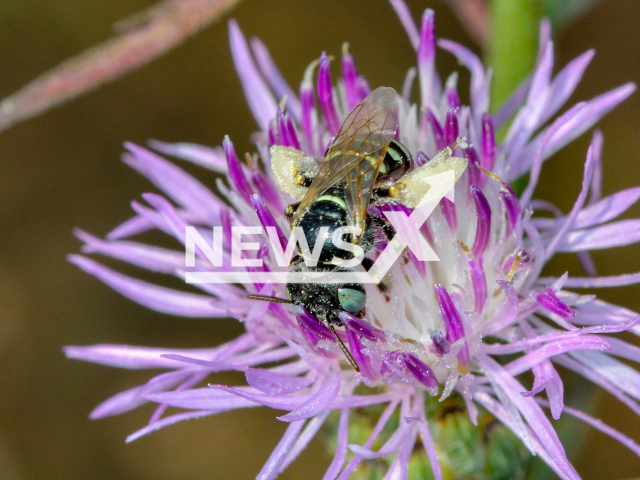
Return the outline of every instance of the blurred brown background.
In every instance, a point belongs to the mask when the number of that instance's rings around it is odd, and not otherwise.
[[[61,108],[17,126],[0,135],[0,443],[0,479],[239,479],[254,478],[284,429],[272,410],[255,409],[179,424],[125,446],[124,438],[147,422],[150,406],[119,417],[93,422],[86,417],[92,408],[107,397],[148,380],[150,372],[124,371],[64,359],[61,347],[68,344],[119,343],[174,347],[206,347],[235,336],[242,328],[233,320],[189,320],[158,314],[132,303],[66,262],[65,255],[79,249],[71,232],[76,225],[101,236],[132,214],[128,203],[153,187],[119,161],[123,140],[143,143],[150,138],[216,145],[229,133],[241,153],[250,148],[249,135],[255,128],[231,62],[225,19],[145,68]],[[296,87],[307,64],[324,50],[338,56],[342,42],[348,40],[359,68],[374,87],[383,84],[400,88],[407,68],[414,64],[414,54],[392,10],[385,0],[351,1],[245,0],[232,13],[247,36],[259,36],[270,48],[285,77]],[[0,4],[0,98],[10,94],[37,75],[109,36],[114,22],[153,4],[152,0],[3,0]],[[607,0],[556,38],[558,66],[591,47],[598,52],[573,100],[585,99],[628,81],[640,82],[639,2],[635,0]],[[637,93],[599,124],[604,133],[604,194],[640,184],[640,136],[638,132],[640,97]],[[640,476],[640,459],[609,438],[590,429],[584,450],[575,458],[584,479],[620,479]],[[538,194],[568,210],[578,192],[588,140],[588,135],[562,151],[547,165]],[[640,419],[610,396],[601,393],[597,416],[640,441]],[[416,18],[427,5],[436,9],[438,34],[472,46],[472,41],[442,2],[420,0],[408,2]],[[640,270],[639,246],[598,253],[595,258],[603,275]],[[281,478],[319,478],[330,458],[316,441]],[[605,299],[640,311],[638,286],[598,292]],[[562,257],[550,271],[582,274],[574,258]],[[450,56],[440,51],[438,61],[442,73],[458,68]],[[216,382],[237,381],[241,378],[220,375]],[[213,176],[200,172],[200,178],[212,183]],[[637,206],[627,216],[640,216]]]

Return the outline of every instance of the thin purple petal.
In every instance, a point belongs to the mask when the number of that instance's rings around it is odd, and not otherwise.
[[[307,400],[295,410],[283,416],[277,417],[280,421],[293,422],[313,417],[329,407],[339,393],[341,381],[341,376],[338,372],[325,379],[322,385],[314,395]]]
[[[585,413],[569,407],[565,407],[565,411],[569,414],[579,419],[616,440],[627,447],[637,455],[640,456],[640,446],[635,441],[599,420]],[[548,408],[550,406],[549,402],[542,399],[536,399],[537,403]]]
[[[264,228],[270,227],[275,229],[283,251],[286,248],[288,241],[284,234],[269,211],[267,207],[259,196],[253,193],[250,198],[259,220]]]
[[[339,318],[348,328],[352,330],[360,336],[373,341],[379,340],[384,340],[388,337],[383,331],[372,326],[367,322],[347,312],[339,312]]]
[[[221,309],[212,305],[212,297],[178,291],[137,280],[107,268],[87,258],[77,255],[69,255],[68,260],[76,265],[86,272],[94,276],[124,296],[142,305],[159,312],[179,316],[201,318],[221,318],[227,316],[227,309]],[[240,305],[240,309],[245,309]]]
[[[359,94],[357,85],[358,75],[353,57],[348,50],[348,44],[343,44],[342,68],[342,72],[348,109],[352,109],[355,105],[361,101]]]
[[[489,243],[491,227],[491,209],[485,196],[479,188],[473,185],[472,184],[469,188],[470,193],[473,198],[476,210],[476,215],[477,219],[476,226],[476,232],[474,242],[471,251],[473,257],[479,257],[484,253]]]
[[[219,412],[203,410],[202,411],[186,412],[170,416],[155,422],[135,432],[127,437],[126,443],[130,443],[142,437],[167,426],[172,425],[181,421],[191,419],[202,418]]]
[[[229,22],[229,31],[231,50],[235,67],[240,79],[249,106],[260,128],[263,132],[267,132],[269,123],[276,113],[277,104],[269,89],[260,75],[253,59],[245,38],[235,20],[231,19]]]
[[[410,354],[404,354],[403,357],[407,370],[421,383],[428,388],[435,388],[439,384],[432,369],[414,355]]]
[[[483,334],[488,335],[494,334],[512,324],[516,320],[519,310],[519,299],[516,291],[509,282],[502,280],[496,281],[503,290],[505,294],[505,300],[501,302],[487,322],[486,330]]]
[[[496,145],[493,120],[489,114],[486,113],[482,115],[482,147],[481,151],[482,167],[489,171],[492,171],[495,163],[496,155]]]
[[[541,292],[536,295],[536,300],[542,307],[559,316],[566,319],[575,317],[576,313],[557,297],[555,293],[551,288],[547,288],[544,292]]]
[[[224,151],[219,147],[212,148],[196,144],[188,143],[167,143],[152,139],[147,142],[150,147],[164,154],[192,162],[193,163],[216,172],[223,173],[227,171],[227,166],[225,158]]]
[[[340,126],[340,122],[336,108],[334,103],[330,72],[330,61],[325,52],[323,52],[320,59],[320,66],[318,74],[318,80],[317,93],[320,104],[327,126],[328,130],[331,135],[335,135],[337,133]]]
[[[152,271],[171,274],[176,272],[176,270],[185,268],[185,261],[184,252],[180,251],[170,250],[151,245],[147,245],[135,242],[123,241],[115,241],[111,242],[102,240],[87,233],[79,229],[74,229],[74,235],[86,244],[82,248],[82,253],[99,253]]]
[[[271,480],[276,478],[280,472],[281,466],[284,462],[286,457],[296,441],[305,423],[304,421],[298,421],[290,424],[282,438],[271,454],[268,460],[256,478],[256,480]]]
[[[504,367],[507,372],[514,376],[518,375],[530,369],[535,365],[551,357],[576,350],[608,350],[611,348],[609,342],[603,338],[590,335],[585,335],[572,338],[564,339],[547,343],[541,347],[511,362]]]
[[[400,20],[405,30],[414,49],[418,50],[420,42],[420,35],[410,12],[406,4],[403,0],[389,0]]]
[[[223,144],[227,160],[228,170],[228,178],[232,184],[246,201],[249,201],[251,195],[254,193],[252,188],[245,176],[242,165],[237,156],[233,144],[227,135],[224,137]]]
[[[449,343],[453,343],[460,339],[466,337],[460,316],[455,307],[447,291],[443,285],[436,285],[435,290],[438,302],[440,306],[443,321],[446,332],[446,338]],[[458,358],[463,364],[467,364],[470,360],[468,346],[466,343],[458,354]]]
[[[455,42],[449,40],[442,39],[438,40],[438,46],[448,51],[457,57],[458,61],[462,63],[471,73],[471,105],[475,114],[481,114],[487,111],[489,106],[489,87],[482,62],[476,55],[466,48]]]
[[[550,456],[561,471],[572,480],[579,480],[580,477],[568,460],[563,447],[555,431],[538,405],[530,398],[523,397],[518,393],[524,390],[519,382],[506,372],[506,370],[490,357],[480,355],[478,359],[490,378],[509,398],[516,406],[540,441],[546,448]]]
[[[197,213],[203,218],[209,219],[213,216],[217,217],[222,203],[212,192],[196,179],[166,160],[143,148],[128,142],[124,145],[133,155],[123,155],[124,162],[145,176],[183,208]]]
[[[482,313],[488,297],[487,289],[486,276],[484,270],[482,259],[480,258],[477,260],[469,260],[469,271],[473,287],[475,311],[478,313]]]
[[[435,16],[434,11],[430,9],[426,9],[422,18],[418,51],[418,64],[421,98],[421,105],[425,108],[432,107],[435,103],[440,88],[439,81],[435,67],[435,43],[436,39],[435,32]]]
[[[264,43],[258,38],[253,37],[250,42],[252,49],[261,73],[275,93],[277,100],[287,96],[287,108],[292,114],[296,120],[300,120],[301,116],[301,106],[296,94],[291,88],[283,77],[274,61],[272,59],[268,49]]]
[[[589,229],[576,230],[567,234],[557,247],[557,252],[572,252],[593,250],[610,248],[632,244],[640,241],[640,220],[633,219],[620,221]]]
[[[438,150],[442,150],[446,146],[446,142],[443,128],[442,127],[433,113],[430,109],[427,108],[425,125],[430,125],[433,133]]]
[[[581,80],[584,72],[590,63],[595,54],[595,50],[589,50],[576,58],[569,63],[557,74],[551,83],[549,95],[545,110],[540,120],[541,123],[547,120],[561,108],[570,97]]]
[[[459,136],[459,130],[458,119],[456,114],[454,110],[450,109],[447,112],[445,122],[445,144],[448,146],[452,145]]]
[[[323,475],[323,480],[334,480],[337,476],[345,461],[348,450],[347,446],[348,442],[349,418],[349,409],[343,409],[340,414],[340,418],[338,426],[335,453],[331,463],[324,476]]]

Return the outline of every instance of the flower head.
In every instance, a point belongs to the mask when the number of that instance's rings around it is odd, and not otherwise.
[[[421,262],[409,248],[393,266],[389,289],[367,288],[367,317],[341,312],[338,334],[360,369],[348,368],[331,329],[302,307],[247,300],[247,294],[285,298],[285,285],[258,282],[255,274],[272,268],[275,261],[265,234],[254,258],[263,260],[261,266],[245,266],[248,281],[241,285],[199,283],[200,294],[168,289],[123,275],[82,256],[72,255],[69,260],[127,297],[160,312],[189,317],[233,317],[243,322],[247,332],[227,344],[201,351],[107,345],[65,348],[67,356],[123,368],[162,368],[169,371],[104,402],[91,415],[95,418],[123,413],[150,401],[159,404],[148,425],[129,437],[130,441],[178,421],[258,405],[286,411],[279,419],[291,423],[258,478],[274,478],[302,451],[333,410],[340,411],[335,457],[324,478],[347,478],[363,460],[389,457],[389,473],[404,479],[419,435],[435,479],[444,478],[427,406],[430,398],[442,401],[454,394],[463,399],[469,420],[477,426],[479,405],[517,435],[532,454],[540,455],[562,478],[579,479],[542,407],[549,407],[554,420],[564,413],[575,415],[616,438],[640,455],[640,445],[583,413],[564,406],[563,383],[555,367],[561,365],[604,387],[640,415],[640,374],[615,358],[640,359],[634,346],[602,335],[627,330],[640,335],[637,314],[568,289],[630,284],[640,281],[640,274],[597,277],[588,251],[640,242],[640,220],[613,221],[640,197],[638,187],[600,199],[602,136],[596,131],[587,155],[581,191],[570,213],[564,214],[548,202],[532,199],[543,162],[585,131],[636,89],[630,83],[559,113],[574,90],[594,53],[587,51],[552,78],[553,50],[546,26],[541,27],[540,54],[533,73],[496,114],[488,114],[490,74],[470,51],[452,41],[436,40],[433,10],[425,11],[419,30],[407,16],[402,2],[394,2],[417,52],[417,68],[410,69],[399,99],[399,140],[412,153],[416,169],[464,135],[468,142],[452,152],[468,160],[468,168],[455,188],[455,203],[445,197],[419,231],[441,261]],[[129,143],[123,160],[166,193],[142,195],[148,205],[132,202],[136,215],[112,231],[104,241],[78,230],[84,253],[100,253],[149,270],[185,278],[187,272],[212,269],[200,250],[192,268],[185,268],[184,253],[125,239],[154,228],[185,244],[187,227],[193,226],[206,237],[213,227],[222,227],[227,239],[232,226],[272,226],[284,248],[288,226],[283,213],[291,198],[277,187],[270,166],[270,146],[283,145],[320,159],[345,117],[371,90],[345,45],[338,84],[331,83],[331,59],[324,53],[305,70],[298,95],[282,78],[263,44],[256,40],[249,46],[235,22],[230,22],[231,48],[242,85],[260,130],[254,137],[258,153],[241,162],[230,139],[226,137],[221,148],[151,142],[151,148],[226,175],[227,182],[217,182],[219,197],[193,177],[151,151]],[[443,81],[435,67],[436,45],[454,55],[471,73],[470,105],[461,104],[455,72]],[[557,252],[578,252],[589,277],[541,277],[542,268]],[[349,415],[352,409],[383,405],[369,437],[360,444],[349,444]],[[234,387],[214,384],[199,386],[214,373],[227,370],[244,371],[248,385]],[[395,210],[400,222],[411,212],[404,206],[388,203],[370,208],[380,216]],[[530,180],[519,198],[509,184],[527,173]],[[532,371],[534,384],[528,389],[516,377]],[[497,143],[495,132],[512,118],[503,141]],[[416,75],[421,103],[409,102]],[[393,423],[394,430],[379,447],[381,431]],[[183,413],[163,416],[168,406],[186,409]],[[230,245],[224,245],[223,264],[230,262]]]

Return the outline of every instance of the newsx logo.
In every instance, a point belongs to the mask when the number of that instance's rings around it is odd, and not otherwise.
[[[423,179],[431,187],[408,217],[403,211],[384,211],[385,217],[397,233],[381,253],[369,271],[341,272],[316,271],[312,272],[260,271],[264,265],[262,258],[243,258],[242,251],[260,251],[260,242],[242,242],[242,235],[264,235],[265,231],[270,243],[270,249],[279,267],[288,268],[298,243],[307,267],[316,266],[328,232],[328,227],[322,227],[312,250],[308,244],[301,227],[294,227],[284,250],[275,227],[249,226],[232,226],[231,231],[231,267],[243,267],[245,271],[234,272],[216,271],[185,271],[185,281],[192,284],[215,283],[345,283],[354,282],[378,284],[405,249],[410,249],[419,261],[439,261],[438,257],[426,241],[419,230],[443,198],[454,201],[454,171],[448,170]],[[211,245],[206,241],[195,227],[187,226],[185,234],[185,267],[196,267],[196,246],[214,267],[223,267],[223,228],[218,226],[213,227]],[[350,260],[334,259],[333,264],[346,268],[356,268],[364,257],[364,250],[358,245],[343,241],[342,237],[346,234],[361,235],[361,228],[346,225],[335,230],[332,235],[332,241],[339,248],[352,252],[354,257]]]

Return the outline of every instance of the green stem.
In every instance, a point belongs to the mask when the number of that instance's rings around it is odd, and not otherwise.
[[[531,71],[536,59],[538,39],[538,32],[542,8],[540,0],[491,0],[490,7],[491,37],[485,53],[486,63],[493,68],[491,99],[492,111],[501,105],[521,82]]]

